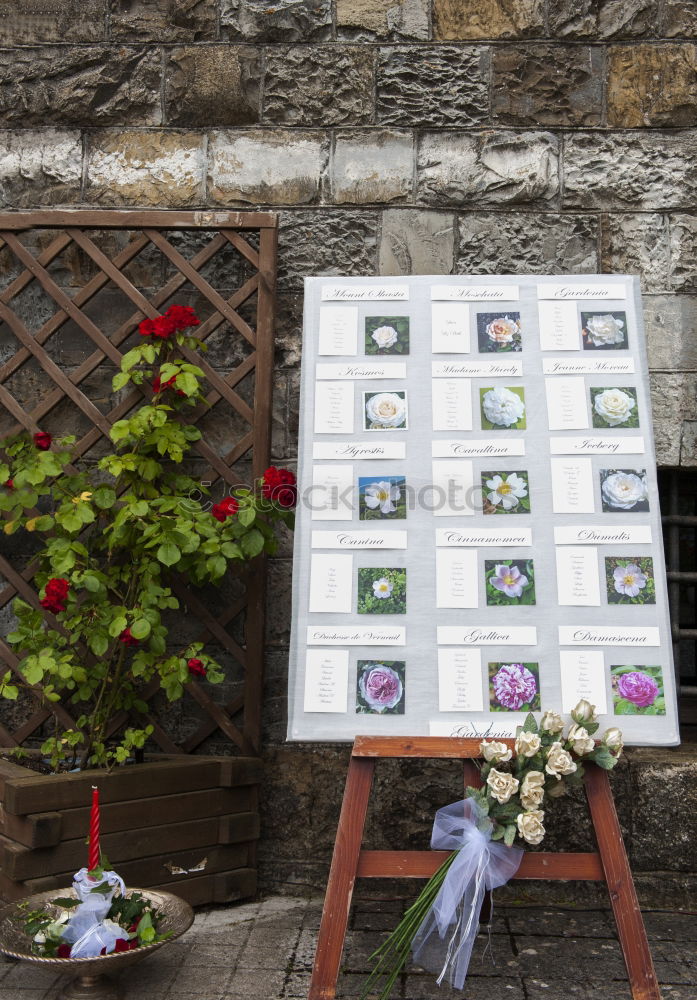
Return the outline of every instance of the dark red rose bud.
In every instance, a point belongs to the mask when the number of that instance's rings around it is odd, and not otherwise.
[[[65,610],[65,604],[70,587],[69,581],[63,578],[52,578],[47,583],[45,587],[45,596],[40,602],[41,606],[52,613],[56,614]]]
[[[60,958],[69,958],[71,951],[71,946],[65,943],[58,945],[56,955]]]
[[[191,674],[206,677],[206,669],[202,661],[196,658],[192,658],[187,661],[187,666]]]
[[[39,432],[33,435],[33,439],[36,447],[40,450],[45,451],[50,449],[52,441],[52,436],[45,432]]]
[[[212,515],[220,522],[224,522],[227,518],[236,514],[239,508],[239,503],[234,497],[228,496],[222,500],[219,504],[214,505],[211,510]]]
[[[14,483],[12,478],[8,478],[4,484],[6,488],[12,491],[15,489]]]
[[[128,627],[120,633],[119,640],[125,645],[130,647],[139,645],[139,640],[132,636],[130,629]]]

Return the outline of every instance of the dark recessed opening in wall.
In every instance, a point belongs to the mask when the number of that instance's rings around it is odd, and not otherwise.
[[[679,711],[682,741],[697,742],[697,470],[661,469],[658,476],[667,570],[674,657],[680,685]]]

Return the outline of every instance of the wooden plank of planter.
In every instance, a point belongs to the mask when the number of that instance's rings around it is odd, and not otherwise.
[[[252,897],[256,894],[257,884],[257,874],[256,869],[241,869],[237,870],[210,875],[188,881],[170,883],[162,888],[186,900],[193,906],[197,906],[212,902],[221,903],[228,903]]]
[[[137,798],[199,790],[219,786],[229,787],[254,784],[261,779],[261,761],[257,758],[207,758],[183,756],[116,769],[108,773],[96,771],[55,775],[30,774],[22,777],[5,775],[3,805],[6,811],[16,815],[81,807],[91,800],[90,788],[94,783],[100,789],[100,802],[105,804],[134,798],[133,783],[137,776]]]
[[[251,785],[238,788],[215,788],[181,794],[140,799],[138,803],[138,825],[143,828],[162,825],[166,823],[251,811]],[[21,816],[6,813],[0,817],[0,833],[28,847],[39,848],[54,846],[65,840],[76,839],[85,835],[89,827],[90,807],[30,814]],[[100,826],[102,835],[133,828],[133,801],[105,804],[100,811]]]
[[[102,850],[114,866],[129,860],[161,855],[217,843],[235,843],[257,839],[259,834],[259,816],[255,813],[242,813],[234,816],[214,817],[144,829],[139,828],[137,819],[138,803],[134,803],[134,822],[131,830],[108,834],[100,838]],[[85,864],[87,856],[84,837],[76,840],[66,841],[55,847],[40,849],[31,849],[0,836],[0,867],[12,879],[23,880],[51,874],[55,872],[75,871]]]

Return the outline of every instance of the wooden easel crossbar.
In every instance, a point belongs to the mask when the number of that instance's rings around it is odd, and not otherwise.
[[[380,758],[462,759],[465,785],[480,786],[481,782],[474,760],[480,757],[479,739],[435,738],[358,737],[354,740],[327,888],[308,1000],[334,1000],[354,886],[356,878],[382,878],[389,877],[430,878],[448,855],[446,851],[374,851],[361,849],[365,821],[375,766]],[[593,763],[585,768],[584,785],[598,848],[597,852],[581,853],[526,852],[515,878],[523,879],[604,881],[607,886],[634,1000],[661,1000],[658,984],[607,774]],[[502,740],[512,747],[514,740]]]

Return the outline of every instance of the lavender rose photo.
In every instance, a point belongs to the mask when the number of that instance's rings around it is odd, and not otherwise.
[[[539,669],[538,663],[512,663],[490,662],[488,665],[490,682],[489,687],[490,710],[500,712],[538,711],[540,706]]]
[[[611,671],[614,715],[662,715],[666,714],[662,668],[657,665],[612,665]]]
[[[357,687],[356,714],[388,714],[403,715],[405,711],[405,661],[385,661],[359,660],[357,666]]]

